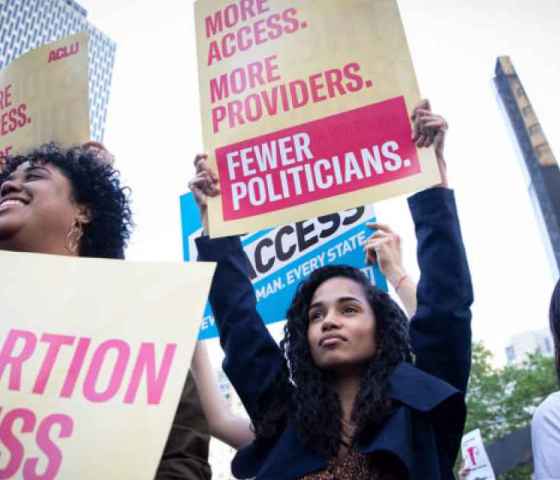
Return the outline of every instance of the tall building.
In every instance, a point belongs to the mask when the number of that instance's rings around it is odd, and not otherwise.
[[[499,94],[509,118],[523,156],[524,164],[530,180],[529,193],[535,205],[538,219],[544,233],[545,245],[550,256],[554,274],[557,279],[560,269],[560,170],[529,99],[509,57],[497,58],[494,80]]]
[[[85,30],[90,33],[89,54],[89,93],[91,136],[93,140],[102,141],[104,133],[116,48],[116,44],[107,36],[95,28],[87,19],[87,11],[73,0],[0,0],[0,70],[16,58],[30,50]]]
[[[554,353],[554,345],[549,329],[543,329],[523,333],[511,337],[506,347],[506,354],[508,365],[520,365],[530,354],[539,353],[545,356],[551,357]]]

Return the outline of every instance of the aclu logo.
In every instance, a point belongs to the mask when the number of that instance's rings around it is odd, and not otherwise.
[[[71,45],[58,48],[59,49],[51,50],[49,53],[48,63],[55,62],[73,55],[77,54],[80,50],[80,42],[76,42]]]

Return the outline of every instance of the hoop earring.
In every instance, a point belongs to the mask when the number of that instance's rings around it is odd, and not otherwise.
[[[83,235],[83,228],[81,223],[77,220],[75,220],[66,237],[66,242],[65,246],[68,252],[73,255],[79,255],[80,242]]]

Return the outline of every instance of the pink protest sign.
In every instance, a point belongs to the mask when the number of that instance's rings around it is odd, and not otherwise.
[[[218,168],[222,182],[223,204],[223,216],[227,220],[249,217],[315,201],[389,182],[418,173],[420,169],[417,153],[411,138],[411,131],[404,100],[400,97],[373,105],[342,113],[215,150]]]
[[[420,97],[396,0],[302,0],[295,4],[287,0],[197,0],[195,8],[204,142],[211,164],[219,173],[222,196],[209,202],[210,235],[219,236],[250,231],[318,216],[419,189],[440,182],[433,150],[417,151],[411,140],[410,112]]]
[[[46,255],[0,252],[0,259],[6,275],[0,297],[0,479],[91,480],[153,479],[167,438],[188,371],[214,268],[214,264],[142,264],[117,260],[79,259]]]

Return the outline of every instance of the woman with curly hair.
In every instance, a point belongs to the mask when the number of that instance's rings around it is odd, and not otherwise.
[[[257,313],[255,293],[247,277],[247,264],[238,238],[209,239],[203,236],[197,240],[199,259],[219,262],[209,297],[225,352],[224,369],[238,392],[254,424],[256,441],[238,452],[232,464],[235,477],[267,480],[404,479],[422,480],[453,479],[453,467],[459,448],[466,414],[464,398],[470,367],[470,306],[472,302],[472,288],[452,191],[448,189],[443,147],[447,125],[444,119],[432,113],[425,101],[413,111],[414,140],[419,148],[434,145],[443,184],[414,195],[409,203],[416,230],[421,277],[417,288],[417,310],[410,322],[390,296],[371,285],[359,270],[344,266],[331,266],[318,269],[300,285],[288,311],[284,338],[278,348]],[[206,197],[219,195],[216,177],[208,168],[204,158],[197,160],[198,173],[191,185],[206,224]],[[395,278],[397,288],[407,277],[390,271],[387,276]],[[367,247],[371,257],[381,245],[374,242]]]
[[[208,421],[210,435],[218,439],[237,450],[249,444],[255,440],[254,429],[249,420],[233,413],[220,390],[213,370],[208,352],[204,342],[198,342],[193,356],[191,369],[200,398],[202,408]],[[402,255],[399,236],[392,231],[388,226],[379,224],[369,224],[367,226],[378,229],[368,240],[365,247],[369,262],[376,262],[381,270],[395,289],[408,315],[412,316],[416,310],[416,283],[406,274],[402,261]]]
[[[126,242],[130,238],[132,222],[127,189],[120,186],[119,174],[107,160],[107,153],[99,144],[89,143],[82,147],[63,150],[53,144],[44,146],[28,154],[8,158],[0,175],[0,249],[16,251],[105,258],[123,258]]]
[[[98,143],[90,142],[82,146],[69,149],[62,149],[53,144],[44,146],[28,154],[8,158],[0,174],[0,249],[5,250],[74,256],[119,259],[124,257],[124,250],[131,233],[132,219],[127,188],[121,185],[119,172],[113,167],[110,154]],[[210,480],[211,473],[208,463],[208,428],[193,380],[189,374],[156,477],[159,480],[187,479],[192,480]]]

